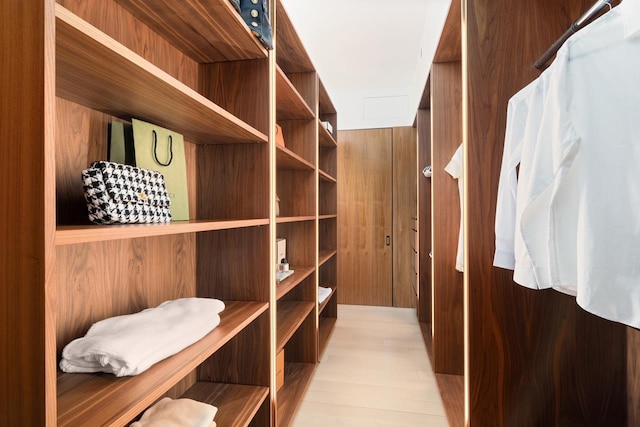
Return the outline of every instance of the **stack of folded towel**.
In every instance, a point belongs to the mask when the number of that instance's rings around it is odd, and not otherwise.
[[[318,299],[319,303],[322,303],[325,299],[331,295],[332,289],[329,287],[325,287],[319,286],[318,289]]]
[[[205,403],[185,398],[173,400],[167,397],[165,397],[145,411],[140,420],[131,424],[130,427],[215,427],[217,424],[213,420],[217,412],[217,407]]]
[[[102,320],[91,326],[86,335],[71,342],[64,347],[60,367],[64,372],[79,373],[101,372],[112,373],[119,377],[137,375],[146,370],[154,364],[178,352],[199,340],[221,323],[219,314],[225,307],[222,301],[209,298],[184,298],[164,302],[157,307],[144,310],[134,314],[119,316]]]

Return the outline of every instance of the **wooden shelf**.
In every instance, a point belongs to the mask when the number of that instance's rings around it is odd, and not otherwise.
[[[286,294],[293,289],[300,283],[312,274],[315,269],[312,267],[295,266],[291,266],[291,269],[294,270],[294,274],[282,281],[276,284],[276,299],[278,300]]]
[[[277,66],[276,78],[277,116],[277,120],[304,119],[313,119],[315,114],[286,75],[279,66]]]
[[[269,225],[269,219],[254,219],[252,220],[214,221],[195,220],[191,221],[177,221],[166,224],[142,224],[108,225],[57,226],[56,237],[56,246],[103,241],[161,236],[197,232],[202,232]]]
[[[337,250],[321,250],[319,251],[318,260],[318,265],[321,266],[337,254]]]
[[[220,315],[222,320],[216,328],[202,339],[175,355],[163,360],[138,376],[118,378],[109,374],[74,374],[58,373],[57,388],[57,402],[58,426],[70,426],[126,424],[143,411],[200,364],[235,336],[268,308],[268,302],[250,302],[230,301],[225,303],[226,307]]]
[[[277,168],[280,169],[305,170],[313,171],[315,167],[312,163],[297,154],[285,147],[278,145],[276,150]]]
[[[283,6],[281,1],[277,0],[277,10],[276,16],[277,28],[277,41],[278,45],[277,54],[277,63],[282,69],[288,73],[301,72],[315,72],[315,68],[309,56]]]
[[[73,102],[124,119],[139,118],[183,134],[186,140],[198,144],[268,142],[268,137],[247,124],[78,17],[60,5],[56,3],[56,95]]]
[[[315,220],[315,216],[295,216],[293,217],[277,217],[276,222],[279,224],[285,223],[300,222],[312,221]]]
[[[239,14],[228,0],[217,0],[204,2],[196,0],[182,0],[178,2],[170,0],[115,0],[120,4],[179,49],[188,56],[200,63],[207,63],[248,59],[267,58],[267,51],[249,29]]]
[[[200,382],[196,382],[182,397],[191,399],[210,404],[218,408],[216,415],[214,420],[218,426],[239,427],[247,427],[269,394],[269,388],[256,386]]]
[[[320,180],[332,183],[337,183],[337,179],[326,172],[322,170],[319,169],[319,176]]]
[[[278,351],[283,348],[310,313],[315,309],[315,302],[281,301],[277,301],[277,341],[276,346]]]
[[[337,113],[335,108],[322,81],[323,80],[319,80],[319,108],[320,114],[335,114]]]
[[[337,219],[337,214],[322,214],[324,215],[319,215],[319,220]]]
[[[336,147],[337,143],[332,134],[328,132],[327,128],[326,130],[322,125],[319,125],[319,142],[320,146],[329,147]]]
[[[323,313],[322,312],[327,305],[330,300],[332,299],[335,294],[335,290],[336,290],[335,286],[330,286],[331,290],[332,290],[330,295],[320,304],[319,305],[319,310],[318,308],[319,313]],[[328,286],[323,286],[326,287]]]
[[[283,388],[277,393],[278,411],[278,426],[282,427],[290,425],[295,415],[296,411],[302,400],[306,390],[310,384],[316,365],[311,363],[285,363],[285,382]]]
[[[319,355],[321,355],[325,348],[333,331],[337,319],[333,317],[320,317],[319,322],[319,337],[318,335],[319,343]]]

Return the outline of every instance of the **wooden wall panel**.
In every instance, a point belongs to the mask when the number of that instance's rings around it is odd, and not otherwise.
[[[338,182],[338,283],[340,284],[339,303],[385,306],[392,306],[392,246],[385,243],[385,238],[392,235],[392,163],[391,129],[340,131],[338,147],[338,174],[341,178]]]
[[[463,374],[463,357],[464,353],[463,336],[464,319],[463,312],[463,275],[455,269],[460,221],[460,205],[458,183],[444,170],[462,141],[462,73],[461,62],[433,63],[431,74],[432,114],[432,150],[431,154],[432,166],[432,237],[433,267],[432,271],[433,297],[433,345],[434,369],[435,373]]]
[[[462,13],[467,35],[463,56],[467,72],[465,93],[467,132],[465,136],[467,160],[466,211],[467,248],[468,342],[469,369],[467,375],[471,426],[524,426],[625,425],[627,416],[626,399],[626,332],[624,327],[587,314],[577,306],[574,299],[553,291],[532,291],[512,283],[512,272],[493,268],[495,203],[503,145],[507,101],[514,93],[537,76],[532,64],[579,15],[594,3],[590,0],[576,1],[538,0],[523,3],[504,0],[463,1]]]
[[[413,250],[415,235],[414,230],[417,214],[417,160],[416,129],[412,127],[393,128],[392,134],[393,142],[393,294],[393,307],[414,308],[416,303],[416,296],[415,291],[416,279],[413,267],[415,254]]]
[[[627,328],[627,405],[628,417],[627,426],[630,427],[640,425],[640,337],[640,331],[632,328]]]
[[[419,294],[417,312],[419,322],[431,324],[432,283],[431,278],[431,259],[429,255],[432,246],[431,237],[431,178],[425,178],[421,171],[424,167],[431,164],[431,110],[420,109],[417,114],[418,146],[418,204],[419,232]]]

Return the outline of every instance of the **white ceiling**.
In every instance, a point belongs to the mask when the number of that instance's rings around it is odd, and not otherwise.
[[[338,112],[338,129],[381,128],[412,125],[433,57],[452,0],[282,0],[284,7],[315,66]]]

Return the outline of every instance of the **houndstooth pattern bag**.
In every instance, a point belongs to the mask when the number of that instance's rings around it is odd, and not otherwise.
[[[88,208],[89,220],[96,224],[156,223],[171,222],[170,206],[171,202],[166,190],[163,174],[157,172],[122,164],[104,161],[93,162],[90,167],[82,172],[82,178],[85,198]]]

